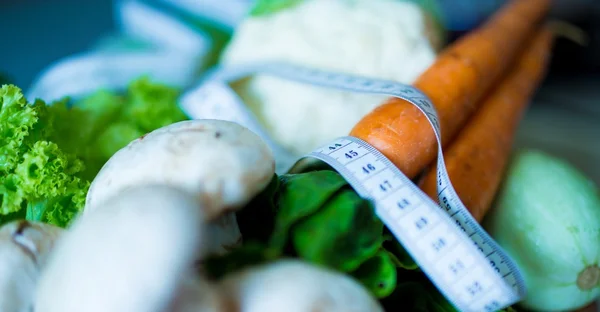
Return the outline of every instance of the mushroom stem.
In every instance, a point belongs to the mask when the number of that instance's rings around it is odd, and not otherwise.
[[[186,192],[165,186],[148,186],[130,189],[104,202],[102,207],[75,220],[70,230],[60,243],[50,259],[47,270],[42,274],[36,299],[36,312],[163,312],[177,296],[181,282],[190,277],[189,270],[200,253],[199,249],[204,231],[203,216],[197,200]]]
[[[17,312],[32,311],[34,294],[39,275],[46,265],[46,261],[53,248],[54,244],[64,230],[49,224],[21,220],[6,224],[0,228],[0,311],[7,312]]]

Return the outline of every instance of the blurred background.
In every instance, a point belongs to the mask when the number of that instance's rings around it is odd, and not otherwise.
[[[137,73],[135,66],[151,66],[157,74],[178,84],[184,84],[197,76],[198,72],[214,63],[216,55],[204,52],[221,47],[237,23],[252,4],[253,0],[150,0],[146,1],[72,0],[0,0],[0,29],[4,30],[0,48],[0,74],[21,87],[37,94],[43,89],[49,97],[88,91],[98,84],[91,80],[103,80],[108,87],[112,83],[123,84]],[[600,169],[596,164],[600,150],[600,0],[556,0],[552,15],[577,27],[585,33],[587,41],[584,45],[562,38],[557,41],[550,73],[539,92],[521,127],[518,144],[544,148],[571,160],[600,182]],[[503,0],[414,0],[434,9],[450,40],[475,27],[502,4]],[[62,84],[57,83],[65,73],[73,72],[86,67],[89,84],[85,84],[86,79]],[[133,51],[140,54],[129,59],[105,59],[114,51]],[[98,60],[89,57],[102,58],[103,62],[113,62],[121,71],[117,73],[104,71]],[[148,53],[156,45],[170,45],[172,50]],[[173,17],[177,22],[163,20],[166,16]]]
[[[0,29],[9,30],[4,33],[1,52],[0,72],[7,74],[19,85],[25,86],[31,84],[35,76],[51,63],[71,54],[78,53],[94,47],[100,39],[117,32],[119,28],[116,21],[118,2],[107,0],[0,0]],[[582,28],[589,36],[588,46],[584,47],[562,38],[556,48],[552,74],[561,75],[565,74],[578,76],[597,75],[600,71],[600,0],[557,0],[553,10],[553,15]],[[502,4],[504,0],[417,0],[421,2],[435,3],[443,14],[445,26],[456,36],[478,24]],[[155,5],[181,2],[193,6],[195,1],[198,10],[202,9],[202,2],[219,2],[214,0],[176,1],[147,1]],[[253,1],[231,1],[223,0],[224,4],[237,2],[249,6]],[[212,13],[207,9],[206,14]]]

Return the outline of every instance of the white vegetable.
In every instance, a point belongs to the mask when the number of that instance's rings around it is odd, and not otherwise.
[[[309,312],[316,311],[339,312],[383,312],[383,309],[361,284],[346,275],[307,263],[300,260],[280,260],[276,262],[233,273],[221,281],[220,288],[223,298],[229,301],[229,306],[238,307],[233,311],[256,312]]]
[[[45,268],[48,257],[52,250],[55,243],[62,233],[62,229],[48,224],[26,221],[15,221],[4,225],[0,230],[0,311],[7,312],[32,312],[34,294],[40,271]]]
[[[228,65],[270,60],[285,61],[312,67],[407,83],[412,83],[435,59],[436,51],[428,37],[430,33],[429,24],[424,13],[416,4],[405,1],[391,0],[306,0],[295,6],[267,16],[248,17],[238,25],[231,41],[224,51],[221,63]],[[294,153],[305,154],[337,137],[348,134],[353,126],[366,114],[386,100],[386,96],[366,95],[311,86],[268,76],[259,75],[235,85],[235,89],[276,141]]]
[[[563,160],[539,151],[523,150],[516,154],[510,166],[503,186],[498,195],[497,204],[487,215],[484,224],[489,233],[507,252],[514,260],[523,273],[528,292],[521,304],[534,311],[568,311],[583,307],[600,296],[600,202],[600,198],[597,186],[575,168]]]
[[[181,296],[186,288],[195,283],[189,280],[193,275],[190,271],[200,252],[198,248],[204,235],[202,210],[198,209],[200,203],[186,192],[165,186],[150,186],[131,189],[103,202],[103,206],[75,220],[69,231],[59,243],[51,257],[46,271],[42,274],[36,299],[36,312],[163,312],[177,300],[186,301]]]
[[[165,184],[184,190],[196,197],[205,199],[203,206],[205,216],[211,221],[208,225],[213,245],[206,247],[218,254],[242,242],[234,211],[242,207],[267,186],[274,174],[274,160],[270,150],[257,135],[236,123],[218,120],[191,120],[176,123],[156,130],[132,142],[112,156],[93,181],[87,195],[85,213],[93,212],[108,198],[132,187],[150,184]]]

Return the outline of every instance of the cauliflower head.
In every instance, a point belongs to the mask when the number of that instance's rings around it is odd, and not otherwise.
[[[432,64],[436,56],[436,46],[431,37],[431,25],[427,19],[427,14],[417,4],[398,0],[305,0],[289,8],[265,15],[249,16],[238,25],[220,60],[222,65],[232,65],[260,61],[277,60],[317,68],[410,84],[428,67]],[[232,84],[234,89],[276,142],[295,154],[302,155],[340,136],[347,135],[355,124],[365,115],[386,100],[388,96],[368,95],[330,89],[303,84],[265,75],[256,75]]]

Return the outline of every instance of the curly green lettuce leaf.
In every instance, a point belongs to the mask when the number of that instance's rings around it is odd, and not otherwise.
[[[123,119],[134,122],[142,132],[149,132],[168,125],[178,121],[189,119],[178,106],[177,101],[180,94],[179,90],[163,84],[154,83],[147,77],[143,77],[132,82],[128,89],[127,98],[127,102],[125,106]]]
[[[168,86],[150,82],[147,78],[143,77],[132,82],[124,93],[101,90],[76,101],[66,98],[48,104],[38,99],[29,104],[19,87],[5,84],[0,90],[0,194],[2,202],[0,208],[0,223],[19,218],[46,222],[64,227],[83,208],[89,183],[113,154],[141,135],[172,123],[188,119],[177,104],[179,90]]]
[[[34,221],[40,221],[64,227],[83,209],[89,182],[80,176],[84,168],[83,162],[74,155],[63,150],[61,146],[51,140],[55,130],[53,126],[59,120],[42,101],[37,100],[33,103],[28,103],[20,89],[13,85],[5,85],[0,90],[0,195],[1,201],[0,224],[19,218],[25,218]]]
[[[86,195],[90,182],[82,179],[76,175],[84,169],[82,161],[62,152],[55,143],[44,141],[37,141],[31,150],[23,155],[23,162],[17,166],[14,177],[21,189],[28,195],[27,202],[26,219],[34,221],[40,221],[64,227],[83,209]]]
[[[0,173],[5,174],[9,173],[16,166],[23,151],[22,147],[23,143],[29,132],[38,121],[37,113],[33,107],[29,106],[20,89],[12,85],[3,85],[0,92]]]
[[[40,111],[44,113],[42,121],[37,127],[47,133],[37,134],[31,134],[35,137],[43,137],[55,142],[66,152],[75,155],[84,161],[86,165],[81,175],[87,179],[92,180],[102,166],[110,156],[99,154],[96,148],[100,134],[109,129],[113,121],[118,117],[123,106],[120,98],[105,91],[100,91],[77,102],[74,106],[68,97],[48,104],[38,100],[34,105],[40,105],[46,107]]]
[[[140,77],[130,83],[127,89],[122,92],[103,90],[99,90],[90,95],[72,102],[69,106],[67,100],[59,101],[51,104],[52,115],[59,121],[54,122],[56,131],[52,139],[59,142],[61,147],[83,159],[86,164],[86,169],[83,175],[89,179],[93,179],[100,169],[112,155],[132,141],[149,132],[170,124],[188,119],[176,103],[180,93],[178,89],[161,84],[152,82],[146,77]]]
[[[250,16],[261,16],[268,15],[282,11],[282,10],[291,8],[301,3],[306,0],[258,0],[250,11]]]

